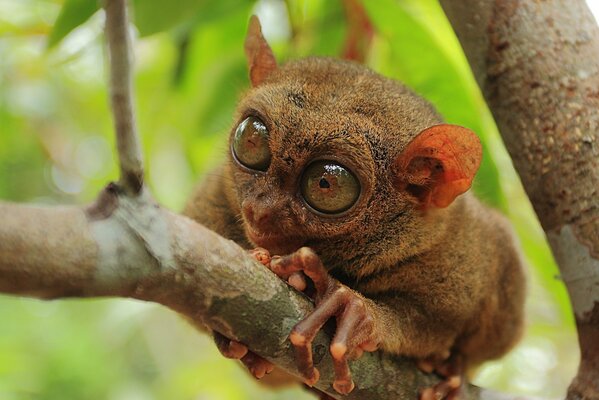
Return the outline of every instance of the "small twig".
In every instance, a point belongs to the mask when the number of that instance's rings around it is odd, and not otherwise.
[[[126,4],[126,0],[105,0],[105,10],[106,14],[105,31],[108,46],[110,63],[110,82],[111,102],[117,141],[117,147],[121,174],[120,179],[120,186],[131,195],[139,193],[143,185],[143,165],[140,146],[133,109],[131,69],[131,44],[128,32],[128,18]]]

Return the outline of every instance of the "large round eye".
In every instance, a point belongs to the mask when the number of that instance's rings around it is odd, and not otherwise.
[[[262,121],[258,117],[250,116],[242,121],[237,128],[234,135],[232,143],[232,149],[235,157],[240,163],[248,168],[256,170],[265,171],[270,164],[271,156],[270,150],[268,144],[268,130]]]
[[[337,214],[347,210],[357,201],[360,193],[360,184],[354,175],[346,168],[333,161],[322,160],[310,164],[303,174],[301,181],[301,193],[307,203],[316,210],[328,214]]]

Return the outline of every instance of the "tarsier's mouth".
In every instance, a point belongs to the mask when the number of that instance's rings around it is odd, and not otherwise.
[[[276,232],[261,232],[254,229],[250,226],[246,224],[246,235],[248,238],[255,246],[264,248],[269,251],[273,255],[283,255],[291,253],[303,246],[306,240],[307,239],[295,236],[287,236],[284,234]]]

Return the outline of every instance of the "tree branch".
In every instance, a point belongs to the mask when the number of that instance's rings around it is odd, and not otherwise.
[[[265,357],[291,374],[299,376],[293,351],[288,340],[290,329],[314,308],[311,302],[249,256],[242,248],[187,218],[161,208],[146,194],[132,198],[115,190],[115,186],[109,186],[101,195],[101,202],[86,209],[74,207],[46,208],[0,203],[0,284],[0,292],[50,299],[66,297],[116,296],[133,298],[160,303],[184,315],[199,326],[206,325],[228,337],[246,343],[252,351]],[[429,386],[439,379],[419,372],[411,361],[376,352],[366,354],[351,365],[357,388],[346,399],[381,399],[416,398],[418,388]],[[330,336],[321,332],[314,342],[316,367],[321,371],[321,379],[316,386],[336,398],[341,398],[332,388],[333,366],[329,351]],[[478,389],[469,387],[466,398],[478,398]]]
[[[599,28],[583,0],[551,0],[540,2],[533,0],[480,1],[476,0],[440,0],[471,64],[475,76],[491,109],[512,159],[547,236],[571,298],[577,324],[582,357],[578,375],[569,391],[569,398],[599,398],[599,270]]]
[[[106,17],[105,32],[109,51],[110,67],[110,82],[111,102],[116,135],[120,169],[120,186],[132,194],[139,193],[143,185],[143,165],[140,145],[137,132],[132,98],[131,47],[128,29],[128,22],[126,0],[105,0],[105,7]]]

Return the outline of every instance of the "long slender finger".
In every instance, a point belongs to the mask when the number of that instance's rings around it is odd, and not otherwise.
[[[313,359],[311,346],[311,342],[306,344],[295,344],[295,351],[297,363],[298,368],[304,379],[304,381],[307,385],[312,386],[317,383],[320,378],[320,373],[318,369],[314,367],[313,363]]]
[[[293,328],[289,337],[296,350],[296,356],[298,368],[309,384],[313,384],[318,380],[315,376],[315,369],[313,364],[312,349],[312,342],[317,333],[327,321],[330,318],[337,312],[342,305],[341,297],[343,297],[344,293],[333,292],[331,296],[324,299],[315,310]]]
[[[305,275],[301,272],[293,272],[288,279],[288,281],[289,285],[301,292],[302,292],[306,289],[307,285]]]
[[[331,353],[339,358],[345,353],[350,360],[355,359],[360,357],[365,350],[371,352],[377,350],[380,342],[380,335],[376,332],[374,320],[363,300],[352,296],[349,301],[348,305],[343,312],[337,319],[337,329],[331,345]]]
[[[341,315],[337,319],[337,327],[336,332],[330,346],[330,351],[333,358],[339,360],[341,359],[359,343],[359,341],[352,343],[349,341],[354,338],[358,332],[355,332],[357,327],[362,319],[364,318],[364,314],[359,305],[355,301],[350,301]]]
[[[362,300],[352,298],[341,315],[337,319],[337,330],[331,344],[330,349],[333,360],[335,372],[335,380],[333,384],[334,389],[342,394],[347,394],[353,390],[354,386],[348,362],[349,355],[356,356],[358,353],[358,344],[364,341],[367,335],[368,330],[362,328],[362,321],[367,317],[365,312],[366,310]]]
[[[380,341],[376,340],[368,340],[365,342],[360,344],[360,348],[368,352],[373,352],[379,349]]]
[[[353,381],[351,377],[351,373],[349,367],[347,357],[345,354],[341,359],[337,359],[333,358],[334,367],[335,371],[335,379],[333,383],[333,386],[336,391],[341,394],[348,394],[353,390],[355,386]]]
[[[333,383],[333,386],[336,391],[341,394],[347,394],[351,392],[354,387],[354,383],[352,379],[351,374],[349,367],[347,353],[346,351],[339,354],[333,355],[333,361],[335,373],[335,379]]]
[[[241,343],[232,340],[215,331],[213,334],[214,341],[222,355],[228,358],[233,359],[240,359],[248,353],[248,348]]]
[[[327,291],[330,280],[328,273],[324,267],[317,254],[309,248],[304,247],[289,255],[281,257],[273,257],[270,266],[271,270],[280,277],[286,279],[296,272],[302,271],[313,281],[317,294],[323,295]]]
[[[241,360],[242,362],[252,374],[255,378],[260,379],[270,372],[274,369],[274,365],[267,360],[263,358],[252,352],[248,352]]]
[[[280,278],[286,280],[294,273],[300,271],[300,269],[298,265],[291,262],[289,256],[273,256],[269,265],[268,268]]]
[[[356,347],[353,351],[348,354],[348,358],[351,360],[356,360],[360,358],[361,358],[364,353],[364,349],[360,347]]]
[[[317,254],[311,249],[307,247],[302,247],[295,253],[294,253],[302,267],[303,272],[313,281],[317,296],[323,296],[328,290],[331,279],[326,269]]]

